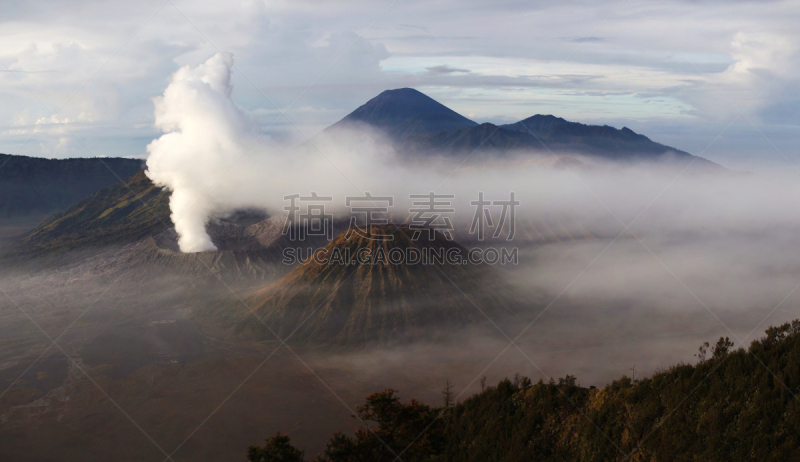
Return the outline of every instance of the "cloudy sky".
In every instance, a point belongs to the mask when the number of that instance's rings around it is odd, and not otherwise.
[[[180,66],[200,64],[219,50],[234,54],[233,99],[276,138],[301,141],[337,120],[385,89],[412,86],[478,122],[510,123],[537,113],[553,114],[575,121],[626,126],[651,138],[729,166],[753,169],[766,165],[800,172],[800,155],[797,151],[800,120],[799,2],[666,1],[624,0],[585,2],[501,2],[391,0],[378,2],[229,1],[223,2],[174,0],[89,2],[80,0],[33,2],[4,0],[0,29],[0,152],[48,157],[99,156],[145,156],[145,146],[160,134],[154,127],[153,98],[163,93],[172,75]]]

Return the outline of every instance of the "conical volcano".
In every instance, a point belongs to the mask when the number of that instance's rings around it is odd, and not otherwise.
[[[424,231],[418,236],[407,226],[374,226],[369,233],[358,233],[351,230],[341,234],[294,269],[282,279],[251,297],[247,302],[260,321],[252,314],[245,315],[236,330],[252,332],[265,339],[273,339],[272,331],[284,339],[291,336],[292,342],[350,344],[373,341],[382,343],[440,336],[460,326],[489,323],[483,313],[494,321],[512,313],[509,292],[494,269],[485,264],[459,261],[467,256],[467,250],[438,232],[430,236]]]
[[[393,90],[387,90],[376,96],[335,124],[331,128],[361,123],[373,126],[384,131],[392,138],[396,140],[402,140],[411,135],[428,131],[451,130],[476,126],[475,122],[459,114],[424,94],[411,88],[402,88]]]

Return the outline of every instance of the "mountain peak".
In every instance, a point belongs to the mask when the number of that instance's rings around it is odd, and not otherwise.
[[[500,127],[508,130],[512,130],[527,133],[541,134],[550,131],[555,127],[569,122],[562,118],[551,115],[537,114],[512,124],[501,125]]]
[[[435,101],[423,93],[413,88],[407,87],[402,88],[386,90],[380,93],[378,97],[384,96],[389,97],[402,97],[407,98],[412,97],[423,98],[428,100]]]
[[[428,131],[450,130],[475,126],[476,123],[459,114],[419,91],[411,88],[402,88],[384,91],[364,104],[331,127],[353,124],[367,124],[385,131],[392,138],[400,140],[417,133]]]

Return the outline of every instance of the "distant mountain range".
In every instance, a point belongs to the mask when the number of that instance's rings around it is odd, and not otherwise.
[[[107,158],[48,159],[14,155],[0,154],[0,220],[11,220],[28,216],[41,216],[63,210],[78,201],[101,189],[105,188],[131,176],[143,168],[143,161],[135,159]]]
[[[693,161],[696,167],[720,167],[713,163],[680,150],[656,142],[627,128],[618,129],[608,126],[585,125],[550,115],[536,115],[512,124],[498,125],[487,123],[479,124],[461,115],[414,89],[402,88],[383,92],[325,130],[331,132],[343,127],[367,125],[383,131],[397,146],[402,155],[422,159],[435,155],[463,157],[469,156],[481,161],[502,159],[509,154],[564,155],[576,154],[618,160],[654,160]],[[61,211],[96,192],[131,176],[144,167],[141,160],[116,158],[68,159],[48,159],[0,154],[0,220],[9,220],[27,216],[42,216]]]
[[[615,160],[632,161],[648,160],[653,161],[667,160],[682,162],[694,160],[694,167],[719,168],[716,164],[675,148],[660,144],[625,127],[618,129],[605,125],[601,126],[581,124],[550,115],[536,115],[512,124],[496,125],[489,123],[479,124],[462,116],[418,91],[410,88],[384,91],[327,129],[334,130],[348,126],[368,125],[383,131],[396,143],[401,154],[416,158],[423,158],[436,155],[466,157],[478,153],[473,159],[483,161],[512,154],[534,153],[538,155],[577,154]]]

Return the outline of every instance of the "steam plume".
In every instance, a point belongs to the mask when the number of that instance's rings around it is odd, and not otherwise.
[[[155,125],[166,133],[148,145],[147,174],[155,184],[169,188],[172,192],[170,200],[171,218],[180,237],[179,244],[182,251],[193,252],[217,249],[204,230],[209,213],[218,205],[214,203],[216,189],[229,187],[224,178],[217,178],[245,151],[247,139],[253,139],[254,125],[248,116],[232,102],[230,83],[232,56],[218,53],[196,68],[185,66],[175,73],[163,96],[155,98]]]

